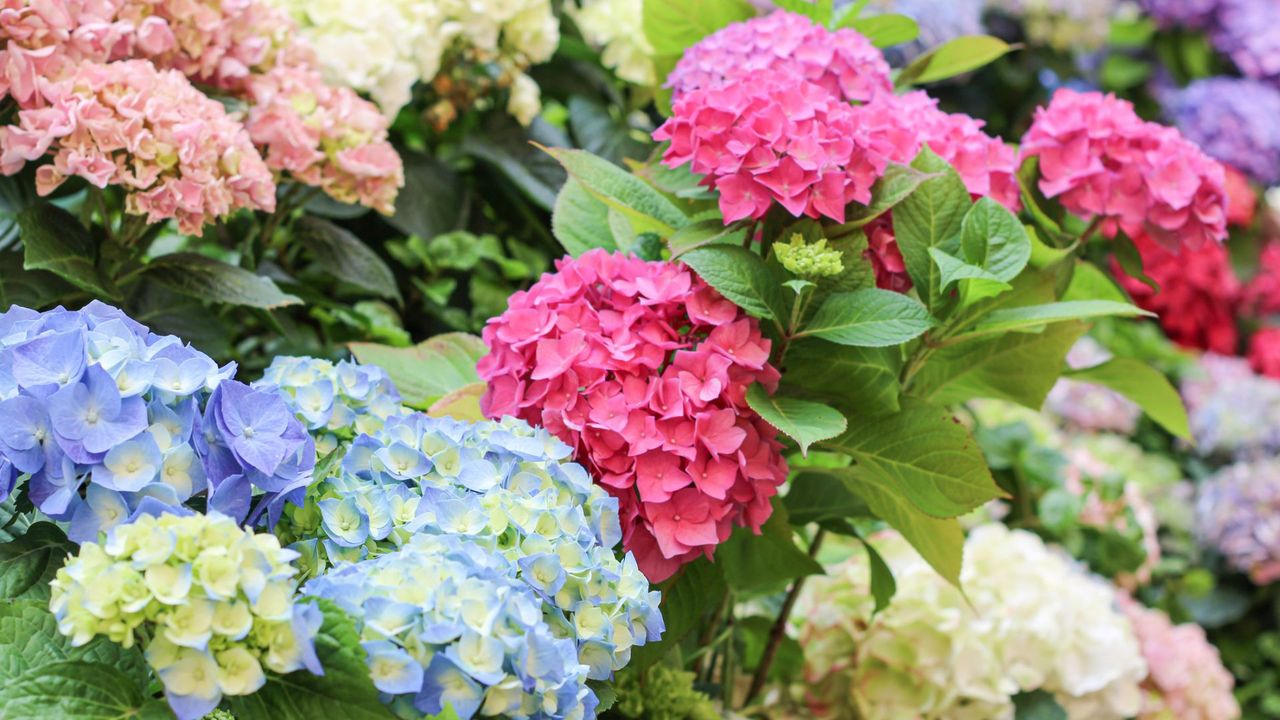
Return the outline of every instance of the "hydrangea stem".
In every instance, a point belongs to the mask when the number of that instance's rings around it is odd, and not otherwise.
[[[795,580],[785,599],[773,626],[759,664],[756,669],[744,700],[744,705],[748,705],[759,695],[767,681],[770,670],[783,639],[785,638],[788,620],[804,584],[805,578],[801,577]],[[809,556],[816,558],[826,531],[820,528],[815,534],[809,548]]]

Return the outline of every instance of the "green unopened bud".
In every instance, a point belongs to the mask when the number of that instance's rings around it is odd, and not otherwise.
[[[837,275],[844,271],[841,251],[828,247],[825,237],[809,245],[801,234],[796,233],[792,235],[789,243],[775,243],[774,250],[777,258],[784,268],[795,275],[802,277],[829,277]]]

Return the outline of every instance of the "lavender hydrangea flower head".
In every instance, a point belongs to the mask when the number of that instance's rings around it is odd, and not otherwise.
[[[296,451],[311,440],[279,398],[266,393],[249,398],[246,387],[230,380],[236,366],[219,367],[212,359],[173,336],[159,336],[112,307],[95,302],[76,312],[59,308],[42,313],[16,306],[0,315],[0,498],[6,497],[19,483],[39,510],[55,520],[69,522],[68,535],[75,542],[90,541],[134,515],[145,500],[176,507],[211,489],[210,504],[243,521],[249,514],[254,485],[265,494],[258,506],[266,510],[306,486],[315,458]],[[217,399],[232,395],[235,410],[221,413]],[[245,437],[246,431],[259,434],[257,440]]]
[[[1203,455],[1217,455],[1243,459],[1254,459],[1280,453],[1280,381],[1255,374],[1245,359],[1208,354],[1201,358],[1198,375],[1182,380],[1182,395],[1187,406],[1192,434],[1196,441],[1195,450]]]
[[[350,440],[358,435],[377,432],[387,418],[403,413],[400,394],[385,371],[375,365],[364,365],[344,360],[337,363],[315,358],[282,356],[274,359],[265,371],[263,378],[252,385],[256,389],[269,390],[280,394],[293,412],[315,438],[317,453],[321,458],[336,449],[341,441]]]
[[[1204,29],[1209,27],[1222,0],[1140,0],[1140,7],[1162,27],[1180,27],[1192,29]]]
[[[1170,118],[1182,133],[1212,157],[1236,168],[1261,183],[1268,185],[1280,182],[1280,127],[1274,120],[1280,116],[1280,90],[1268,83],[1244,78],[1217,77],[1194,81],[1185,88],[1161,93],[1161,99]]]
[[[873,0],[864,13],[869,14],[875,12],[892,13],[904,15],[917,22],[919,29],[919,36],[910,43],[886,50],[886,56],[894,67],[904,65],[925,52],[960,36],[984,34],[982,18],[985,0]]]
[[[1221,0],[1214,27],[1209,36],[1217,49],[1232,60],[1243,75],[1250,78],[1272,80],[1280,79],[1280,4],[1255,0]]]
[[[1280,461],[1267,460],[1256,462],[1242,462],[1225,468],[1201,484],[1196,504],[1197,534],[1204,545],[1216,549],[1237,570],[1247,573],[1254,582],[1261,585],[1280,580]]]

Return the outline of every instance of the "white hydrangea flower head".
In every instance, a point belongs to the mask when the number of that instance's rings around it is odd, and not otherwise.
[[[991,524],[974,529],[966,543],[961,582],[969,601],[943,579],[898,535],[886,532],[872,542],[893,570],[898,589],[889,607],[874,617],[869,566],[863,551],[806,584],[795,614],[805,652],[806,701],[818,718],[881,720],[911,717],[933,720],[1006,720],[1014,717],[1013,695],[1039,689],[1052,692],[1073,720],[1119,720],[1137,714],[1142,698],[1139,686],[1147,671],[1129,621],[1116,609],[1114,590],[1029,533]]]
[[[270,0],[294,18],[303,36],[314,46],[328,81],[369,94],[389,117],[410,102],[415,84],[429,84],[455,63],[493,63],[510,76],[513,98],[510,104],[518,119],[527,125],[540,109],[535,83],[523,75],[523,69],[551,58],[559,41],[559,26],[549,0],[382,0],[371,3],[360,0]]]
[[[602,50],[602,61],[624,81],[643,86],[653,86],[657,80],[653,58],[654,50],[642,30],[643,0],[579,0],[578,4],[568,4],[567,9],[588,43]]]

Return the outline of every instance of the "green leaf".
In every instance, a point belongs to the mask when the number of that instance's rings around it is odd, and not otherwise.
[[[82,289],[99,297],[118,298],[118,294],[108,280],[104,278],[96,265],[97,251],[93,240],[83,225],[70,213],[47,202],[40,202],[18,213],[17,219],[24,248],[24,269],[29,270],[46,270]]]
[[[624,118],[615,118],[610,112],[609,107],[600,101],[580,95],[574,95],[568,100],[569,124],[577,146],[593,154],[604,158],[614,163],[620,163],[626,158],[638,159],[648,151],[649,144],[636,139],[634,132]]]
[[[36,667],[0,685],[0,716],[8,720],[45,720],[54,717],[64,720],[156,720],[174,717],[163,701],[145,696],[137,683],[120,670],[107,664],[79,661],[65,661]]]
[[[898,86],[910,84],[928,84],[967,73],[993,62],[1014,49],[1002,40],[988,35],[971,35],[956,38],[918,58],[903,70],[897,81]]]
[[[899,379],[901,360],[896,348],[853,348],[815,339],[805,339],[793,344],[786,357],[783,387],[788,392],[831,404],[850,413],[881,414],[898,411]]]
[[[56,304],[69,295],[80,292],[73,286],[51,272],[24,269],[22,251],[0,251],[0,307],[7,308],[16,305],[37,309]]]
[[[911,296],[880,289],[865,289],[850,293],[837,293],[828,298],[798,336],[811,336],[844,345],[863,347],[884,347],[898,345],[918,337],[935,324],[927,309]]]
[[[1067,353],[1076,340],[1084,333],[1086,326],[1079,322],[1062,322],[1050,326],[1040,333],[1015,333],[951,345],[935,352],[911,381],[907,393],[943,405],[953,405],[977,398],[1005,399],[1038,410],[1058,377]]]
[[[747,392],[746,401],[768,423],[797,442],[803,455],[807,455],[809,447],[814,443],[834,437],[846,429],[847,423],[843,415],[833,408],[819,403],[776,395],[771,396],[760,384],[753,384]]]
[[[726,226],[721,219],[696,222],[677,230],[668,240],[668,245],[673,259],[680,258],[683,254],[707,245],[724,244],[741,246],[748,228],[742,223],[735,223]]]
[[[1031,242],[1031,255],[1028,262],[1034,269],[1046,269],[1059,263],[1074,252],[1074,247],[1053,248],[1043,242],[1031,226],[1026,226],[1028,237]]]
[[[958,587],[963,555],[964,533],[956,518],[937,518],[923,512],[910,498],[902,481],[895,475],[879,473],[873,468],[856,466],[852,468],[843,468],[818,471],[827,474],[832,482],[841,483],[851,492],[864,500],[872,513],[898,531],[909,544],[947,581]]]
[[[774,309],[782,306],[780,287],[760,256],[741,247],[726,245],[709,245],[688,252],[681,256],[681,260],[690,267],[704,280],[727,298],[754,316],[768,319],[775,317]]]
[[[611,251],[617,250],[617,246],[609,225],[609,208],[584,189],[576,179],[569,178],[559,192],[554,205],[551,224],[552,233],[569,254],[576,257],[592,249],[601,248]]]
[[[986,270],[999,280],[1007,282],[1016,277],[1027,264],[1031,253],[1031,244],[1024,227],[1017,217],[1001,204],[987,197],[982,197],[975,203],[964,218],[961,233],[961,243],[965,260],[970,263]]]
[[[715,611],[720,605],[727,590],[722,571],[723,564],[714,564],[704,558],[699,559],[684,566],[675,578],[666,582],[661,586],[662,600],[660,608],[665,625],[665,630],[660,641],[634,647],[629,670],[640,672],[662,659],[700,624],[704,617]]]
[[[841,26],[852,28],[869,39],[876,48],[885,48],[909,42],[919,37],[919,27],[917,22],[911,18],[900,14],[884,14],[846,20]]]
[[[1144,362],[1129,358],[1114,358],[1102,364],[1088,368],[1068,372],[1066,377],[1107,387],[1123,395],[1136,404],[1155,422],[1175,436],[1192,441],[1186,410],[1178,391],[1161,372]]]
[[[576,179],[586,191],[609,207],[625,213],[636,233],[652,232],[666,238],[689,222],[684,213],[659,192],[641,179],[619,168],[606,160],[581,150],[548,147],[546,151],[561,163],[572,178]]]
[[[487,389],[487,384],[483,382],[476,382],[453,391],[443,396],[428,407],[427,414],[433,417],[449,417],[466,422],[480,422],[486,419],[481,409],[480,401]]]
[[[867,481],[889,484],[923,512],[938,518],[955,517],[966,513],[1003,494],[992,478],[980,449],[968,431],[948,410],[928,403],[904,400],[902,412],[886,416],[861,415],[849,417],[849,428],[844,435],[823,445],[849,455],[855,460],[857,473]]]
[[[1129,236],[1123,232],[1119,232],[1112,240],[1112,250],[1115,258],[1127,275],[1144,283],[1154,292],[1160,292],[1160,286],[1145,273],[1143,260],[1140,251]]]
[[[804,551],[797,547],[784,505],[775,497],[774,510],[758,535],[746,527],[736,528],[729,540],[717,547],[715,562],[721,569],[728,585],[735,593],[760,594],[781,590],[791,581],[801,577],[823,573],[822,567]]]
[[[706,36],[730,24],[755,17],[756,12],[752,6],[741,0],[643,0],[643,31],[655,55],[681,55],[686,49]]]
[[[830,17],[823,17],[824,7],[815,2],[808,0],[777,0],[774,4],[781,10],[792,13],[802,15],[811,19],[817,24],[822,25],[826,25]],[[826,14],[830,14],[829,7]]]
[[[25,534],[13,541],[0,546],[0,600],[40,600],[47,601],[50,596],[49,584],[69,553],[74,552],[76,548],[58,527],[49,522],[40,522],[31,526]]]
[[[1103,300],[1121,303],[1127,303],[1129,298],[1110,277],[1095,265],[1083,260],[1077,260],[1075,266],[1070,283],[1061,299],[1066,301]]]
[[[120,670],[136,685],[145,685],[150,672],[139,648],[126,649],[101,635],[82,647],[72,647],[70,640],[57,630],[57,621],[43,600],[24,600],[20,601],[0,600],[0,686],[9,678],[16,678],[31,669],[66,661],[79,661],[107,664]]]
[[[847,213],[846,222],[828,230],[829,237],[837,237],[847,231],[863,227],[894,207],[916,190],[923,182],[936,176],[918,170],[910,166],[894,163],[890,163],[881,177],[876,180],[871,189],[872,200],[869,205],[851,205]]]
[[[1105,300],[1076,300],[1038,305],[1006,308],[993,311],[980,321],[973,330],[974,334],[988,334],[1000,332],[1022,331],[1060,322],[1110,316],[1127,317],[1153,316],[1153,314],[1128,303]]]
[[[943,160],[926,147],[912,164],[916,169],[936,176],[922,182],[918,188],[894,208],[894,225],[895,235],[908,272],[926,305],[932,308],[938,303],[940,291],[940,272],[929,251],[931,247],[958,257],[960,250],[960,235],[964,219],[971,206],[969,194],[958,174]]]
[[[452,169],[427,153],[399,148],[404,167],[405,183],[397,197],[394,215],[385,219],[390,225],[406,235],[414,235],[424,240],[429,240],[437,235],[460,229],[467,203],[464,190],[466,186]]]
[[[1052,694],[1044,690],[1026,691],[1013,696],[1015,711],[1014,720],[1068,720],[1068,714],[1058,703]]]
[[[298,297],[283,292],[271,279],[200,254],[184,252],[161,256],[146,265],[144,277],[177,293],[208,301],[266,309],[302,304]]]
[[[327,220],[311,216],[304,216],[293,225],[294,237],[306,247],[315,259],[316,266],[333,277],[362,289],[378,297],[402,301],[395,277],[388,265],[367,245],[350,232]]]
[[[527,128],[522,127],[506,113],[490,113],[484,125],[476,130],[465,134],[460,149],[490,165],[524,193],[526,197],[540,207],[548,210],[552,209],[559,189],[565,181],[565,173],[560,163],[530,143],[539,143],[544,146],[566,146],[570,142],[563,132],[538,118]]]
[[[873,545],[862,538],[859,538],[866,550],[869,562],[870,574],[870,585],[875,604],[873,614],[877,614],[888,607],[896,591],[896,582],[892,570]]]
[[[401,394],[405,405],[424,410],[447,394],[481,381],[475,369],[476,363],[489,351],[481,339],[465,333],[446,333],[431,338],[411,347],[403,348],[361,342],[351,343],[347,346],[359,362],[378,366],[387,372]]]
[[[865,516],[870,512],[865,501],[851,490],[844,481],[822,470],[811,471],[801,467],[788,482],[788,489],[783,501],[793,525],[800,526],[807,524]]]
[[[316,654],[325,672],[323,676],[314,675],[305,670],[270,678],[265,686],[252,695],[225,698],[237,720],[313,720],[324,717],[341,718],[345,720],[394,720],[394,715],[380,702],[378,692],[370,679],[360,635],[351,619],[335,604],[323,599],[316,599],[324,615],[324,621],[315,638]]]
[[[979,300],[997,296],[1010,290],[1012,286],[998,278],[987,270],[959,259],[937,248],[930,248],[929,251],[941,274],[939,282],[940,290],[944,292],[954,283],[960,283],[961,293],[964,300],[962,304],[966,306]]]

